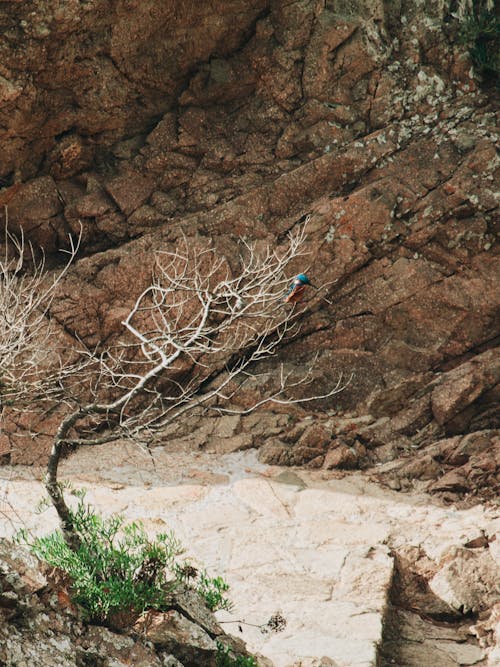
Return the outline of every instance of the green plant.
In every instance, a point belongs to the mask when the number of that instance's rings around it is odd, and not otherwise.
[[[33,538],[25,531],[20,532],[18,539],[29,545],[36,556],[53,566],[64,570],[71,579],[71,600],[81,607],[86,618],[91,621],[105,623],[114,614],[121,612],[141,613],[148,608],[163,609],[168,602],[169,595],[179,582],[175,574],[178,558],[184,550],[172,533],[159,534],[153,539],[149,538],[140,522],[125,524],[123,516],[102,517],[91,507],[85,503],[82,495],[71,515],[74,529],[80,540],[80,547],[75,551],[68,546],[61,531],[57,530],[45,537]]]
[[[222,610],[231,611],[234,606],[227,596],[223,595],[229,590],[229,586],[220,576],[214,577],[209,577],[205,571],[201,571],[196,582],[196,589],[200,595],[204,598],[208,608],[212,611]]]
[[[235,656],[233,652],[230,648],[219,641],[216,644],[217,648],[216,663],[217,667],[257,667],[257,664],[254,658],[250,656]]]
[[[57,530],[47,536],[34,538],[25,530],[20,530],[16,539],[28,545],[37,557],[67,573],[71,581],[71,600],[80,607],[88,621],[106,623],[112,615],[123,612],[141,613],[146,609],[167,609],[174,589],[182,583],[198,592],[210,610],[231,610],[233,604],[225,594],[230,588],[221,576],[210,577],[205,570],[200,571],[179,557],[184,551],[180,543],[171,532],[159,534],[153,539],[149,538],[140,522],[125,524],[123,516],[115,515],[106,519],[101,516],[89,505],[85,503],[85,490],[70,489],[71,494],[78,498],[77,507],[70,511],[73,528],[79,543],[78,549],[74,550],[67,544],[61,531]],[[46,499],[40,502],[37,509],[42,512],[50,502]]]
[[[461,0],[454,15],[460,23],[459,36],[460,41],[468,46],[472,61],[478,72],[498,78],[500,74],[500,18],[497,14],[491,0]]]

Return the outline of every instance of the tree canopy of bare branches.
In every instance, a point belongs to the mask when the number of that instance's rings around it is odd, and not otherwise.
[[[340,382],[324,395],[315,395],[310,367],[296,380],[281,367],[277,369],[275,388],[243,409],[236,404],[237,394],[254,376],[255,363],[273,355],[284,340],[294,335],[298,326],[297,309],[284,304],[283,296],[290,282],[295,261],[304,255],[305,226],[290,235],[282,248],[260,247],[240,239],[237,271],[231,270],[228,260],[218,255],[215,248],[197,243],[194,239],[182,237],[174,251],[157,251],[151,282],[136,298],[123,322],[124,335],[118,344],[98,353],[86,351],[79,369],[87,381],[87,400],[68,390],[66,401],[68,412],[62,419],[55,435],[47,469],[46,488],[59,517],[65,538],[70,546],[77,547],[77,537],[73,534],[71,515],[57,477],[61,454],[65,445],[95,445],[124,436],[137,440],[150,437],[192,410],[215,410],[220,413],[249,412],[266,403],[286,404],[326,398],[341,390]],[[25,280],[15,276],[22,269],[22,259],[15,265],[7,258],[0,269],[9,317],[5,338],[8,344],[10,331],[25,330],[20,356],[30,347],[62,274],[49,287],[40,292],[42,265],[36,265],[34,277]],[[303,384],[312,385],[308,398],[294,398],[290,391]],[[20,259],[23,249],[22,242],[16,246]]]
[[[59,285],[77,253],[80,239],[75,242],[69,237],[70,247],[64,268],[60,271],[52,274],[52,279],[47,274],[44,254],[37,254],[30,244],[26,242],[22,232],[17,236],[9,232],[6,222],[3,239],[3,251],[0,262],[0,399],[14,401],[18,401],[23,394],[31,396],[43,387],[44,392],[48,388],[47,375],[41,372],[47,353],[51,331],[47,315]],[[59,368],[56,372],[57,378],[65,372]]]

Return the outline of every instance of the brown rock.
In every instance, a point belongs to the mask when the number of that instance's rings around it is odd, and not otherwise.
[[[309,464],[313,461],[323,456],[323,450],[313,447],[303,446],[297,445],[299,446],[294,447],[291,453],[291,457],[290,462],[291,465],[300,465]],[[322,464],[318,462],[312,466],[317,467]],[[320,460],[323,461],[322,457]]]
[[[42,220],[46,220],[55,216],[62,211],[62,203],[59,197],[57,187],[53,178],[49,176],[43,176],[23,185],[15,188],[13,196],[11,198],[9,191],[2,193],[2,197],[8,201],[9,217],[9,222],[18,224],[25,223],[38,223]]]
[[[106,147],[122,138],[145,132],[161,113],[171,107],[191,71],[197,64],[209,61],[215,51],[223,57],[239,48],[266,4],[262,1],[249,4],[238,0],[230,5],[183,5],[181,12],[175,0],[161,5],[148,1],[126,9],[117,1],[98,3],[92,10],[78,5],[69,5],[60,11],[43,4],[34,14],[20,3],[11,3],[4,13],[4,21],[13,26],[9,41],[2,44],[2,62],[8,63],[2,73],[1,88],[2,141],[4,152],[0,177],[19,169],[23,176],[33,177],[47,154],[71,133],[91,137],[90,145],[96,157],[109,166]],[[17,73],[11,76],[9,66]],[[167,25],[169,38],[165,39]]]
[[[292,461],[294,460],[291,446],[277,439],[271,439],[260,448],[258,452],[258,458],[260,462],[269,464],[286,465],[293,465]]]
[[[356,452],[353,448],[341,445],[328,451],[325,456],[323,467],[326,469],[340,468],[341,469],[355,469],[358,464],[359,458]]]
[[[77,214],[83,217],[93,217],[100,216],[108,212],[114,208],[114,204],[106,194],[102,191],[93,191],[79,199],[75,206]]]
[[[37,250],[41,247],[52,253],[57,247],[57,231],[49,224],[55,222],[55,228],[60,226],[61,220],[58,216],[64,207],[55,182],[51,176],[43,176],[21,185],[17,185],[0,194],[0,204],[6,208],[0,212],[0,220],[7,220],[11,229],[16,232],[22,229],[26,237]]]
[[[155,185],[153,180],[137,173],[135,174],[130,174],[116,178],[106,183],[106,190],[124,213],[128,216],[135,211],[138,207],[146,202],[153,191]]]
[[[459,492],[459,493],[467,491],[469,486],[466,477],[465,472],[461,470],[452,470],[446,473],[435,482],[428,487],[428,490],[432,492]],[[431,479],[436,475],[428,475],[427,479]],[[418,475],[422,480],[427,478],[422,475]]]
[[[306,405],[305,410],[371,412],[380,421],[356,433],[375,463],[377,446],[383,447],[379,461],[399,456],[402,450],[411,457],[440,437],[498,428],[498,369],[491,346],[498,331],[498,268],[494,252],[496,205],[495,120],[490,100],[469,76],[470,62],[450,32],[439,9],[407,7],[403,26],[395,3],[359,2],[345,15],[329,3],[216,1],[207,3],[137,1],[126,6],[116,0],[99,0],[90,12],[84,4],[72,3],[60,10],[44,2],[31,11],[26,3],[6,3],[3,19],[9,35],[0,45],[0,138],[2,145],[0,205],[7,205],[14,230],[22,224],[29,239],[49,252],[60,248],[69,230],[76,234],[83,225],[82,255],[65,281],[50,316],[90,347],[116,342],[122,334],[121,320],[138,292],[147,285],[158,249],[174,250],[181,230],[189,239],[211,243],[235,268],[239,251],[233,237],[242,236],[279,248],[288,231],[310,213],[305,258],[291,272],[307,269],[320,291],[307,293],[299,338],[287,342],[278,360],[304,369],[318,354],[312,385],[301,390],[325,393],[341,378],[346,387],[328,400]],[[247,430],[255,445],[274,437],[260,455],[274,461],[320,463],[328,445],[328,434],[290,432],[266,421]],[[425,474],[446,475],[452,467],[466,466],[465,479],[484,490],[497,473],[479,452],[436,461],[441,470],[425,459]],[[244,407],[276,386],[276,367],[270,362],[266,384],[243,394]],[[387,40],[388,34],[400,43],[399,53]],[[428,31],[421,12],[433,22]]]
[[[328,445],[331,439],[331,434],[322,424],[313,424],[307,428],[299,438],[297,445],[300,446],[308,447],[320,450],[324,450]]]
[[[411,458],[404,458],[387,464],[378,470],[382,480],[388,475],[388,484],[401,479],[411,479],[428,480],[427,490],[433,493],[446,494],[449,499],[451,493],[459,497],[479,495],[489,498],[494,498],[500,489],[500,438],[497,430],[488,430],[436,441],[421,450],[416,450]],[[399,452],[394,452],[394,459]]]
[[[438,386],[432,391],[432,408],[433,414],[438,423],[443,424],[462,411],[492,387],[500,382],[500,350],[497,348],[480,354],[472,360],[461,365],[445,374]]]
[[[143,635],[157,647],[170,651],[174,649],[180,660],[192,664],[198,664],[215,665],[216,644],[214,640],[201,628],[174,610],[166,612],[160,612],[152,611],[148,612],[136,622],[134,629]]]

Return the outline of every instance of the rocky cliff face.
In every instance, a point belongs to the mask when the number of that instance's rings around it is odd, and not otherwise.
[[[85,624],[76,608],[70,602],[65,574],[54,568],[50,569],[38,562],[27,550],[2,539],[0,543],[0,662],[6,666],[38,664],[44,667],[80,667],[91,665],[106,667],[131,664],[137,667],[215,667],[217,663],[217,641],[227,647],[233,647],[236,655],[247,656],[243,642],[224,633],[212,614],[192,591],[180,592],[174,599],[171,609],[165,612],[149,611],[137,618],[134,625],[133,614],[111,627]]]
[[[456,27],[447,2],[392,0],[324,1],[214,0],[210,2],[109,0],[62,3],[40,0],[36,3],[4,2],[0,51],[0,139],[2,147],[0,204],[7,207],[10,224],[23,228],[30,240],[55,256],[67,233],[83,228],[83,258],[76,263],[51,314],[71,336],[78,336],[90,345],[117,338],[124,310],[148,282],[155,250],[174,246],[181,233],[193,239],[210,239],[223,256],[234,246],[234,236],[246,236],[279,245],[287,231],[309,214],[307,269],[314,281],[328,286],[306,303],[300,337],[285,348],[279,358],[290,366],[303,364],[319,353],[315,385],[321,390],[352,374],[349,385],[316,413],[296,412],[292,426],[276,418],[271,438],[254,422],[240,421],[233,430],[250,432],[265,461],[332,467],[354,467],[385,463],[379,474],[397,488],[421,478],[435,491],[464,493],[496,487],[500,462],[498,435],[498,279],[493,248],[497,210],[495,184],[498,174],[493,93],[481,92],[466,54],[456,44]],[[47,447],[47,437],[26,450],[3,436],[12,461],[33,460]],[[273,362],[265,367],[272,383]]]

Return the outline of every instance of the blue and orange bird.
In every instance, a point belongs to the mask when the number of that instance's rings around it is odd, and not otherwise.
[[[295,278],[288,291],[284,300],[285,303],[290,303],[294,304],[300,301],[303,297],[307,286],[315,287],[310,281],[308,277],[303,273],[299,273]]]

